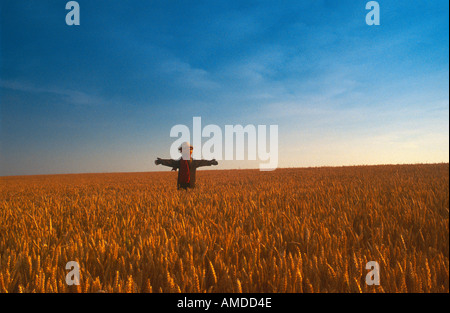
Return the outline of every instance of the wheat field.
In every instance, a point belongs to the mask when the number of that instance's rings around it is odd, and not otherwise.
[[[176,191],[176,174],[172,172],[89,174],[1,177],[0,224],[0,292],[195,292],[289,292],[449,292],[449,164],[431,164],[427,165],[400,165],[279,169],[272,172],[261,172],[257,170],[215,170],[197,172],[197,189],[186,191]],[[67,286],[65,279],[68,272],[65,266],[68,261],[78,261],[81,274],[79,285]],[[368,261],[377,261],[380,267],[380,284],[368,286],[364,281],[368,271],[365,266]]]

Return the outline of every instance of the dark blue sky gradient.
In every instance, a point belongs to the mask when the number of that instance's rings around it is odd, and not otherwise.
[[[2,1],[0,8],[1,23],[0,112],[1,133],[0,138],[1,175],[162,170],[152,164],[156,156],[169,157],[169,148],[174,139],[168,135],[172,126],[182,124],[192,127],[192,116],[201,116],[204,124],[216,124],[222,127],[226,124],[279,124],[279,167],[430,162],[448,162],[449,64],[448,1],[379,1],[381,9],[381,26],[365,25],[365,1],[92,1],[80,0],[81,26],[65,25],[65,1]],[[242,161],[222,161],[217,168],[258,167],[258,162]]]

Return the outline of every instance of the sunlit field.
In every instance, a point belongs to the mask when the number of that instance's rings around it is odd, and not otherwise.
[[[431,165],[410,165],[288,169],[265,172],[255,170],[197,171],[197,189],[186,191],[176,191],[176,173],[171,172],[1,177],[0,220],[0,292],[301,292],[449,292],[449,164]],[[67,286],[65,279],[69,260],[79,262],[81,272],[80,285]],[[380,265],[380,285],[366,285],[366,264],[374,260]]]

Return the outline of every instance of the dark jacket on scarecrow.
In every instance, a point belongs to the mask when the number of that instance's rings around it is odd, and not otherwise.
[[[156,166],[160,164],[166,166],[171,167],[174,171],[178,170],[178,174],[177,187],[178,189],[182,188],[186,190],[188,188],[195,188],[196,172],[196,168],[204,166],[218,165],[218,163],[215,159],[211,160],[194,160],[191,156],[193,147],[186,143],[184,143],[188,145],[190,152],[189,157],[185,159],[181,158],[177,160],[169,159],[164,159],[158,158],[155,162]],[[180,146],[179,151],[181,152],[182,148]]]

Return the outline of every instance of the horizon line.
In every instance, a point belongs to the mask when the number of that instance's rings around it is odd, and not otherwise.
[[[279,167],[272,171],[260,171],[258,167],[252,168],[244,168],[222,169],[199,169],[199,171],[228,171],[251,170],[256,170],[262,172],[273,172],[277,170],[284,169],[308,169],[331,168],[354,167],[386,166],[396,166],[419,165],[449,165],[449,161],[439,162],[425,163],[421,162],[417,163],[395,163],[367,164],[341,165],[331,165],[309,166],[297,167],[293,166],[289,167]],[[118,171],[106,172],[85,172],[63,173],[34,174],[14,175],[4,175],[0,176],[0,178],[11,178],[43,176],[51,176],[74,175],[84,175],[107,174],[124,174],[165,173],[173,172],[170,170],[158,170],[156,171],[126,171],[122,172]]]

